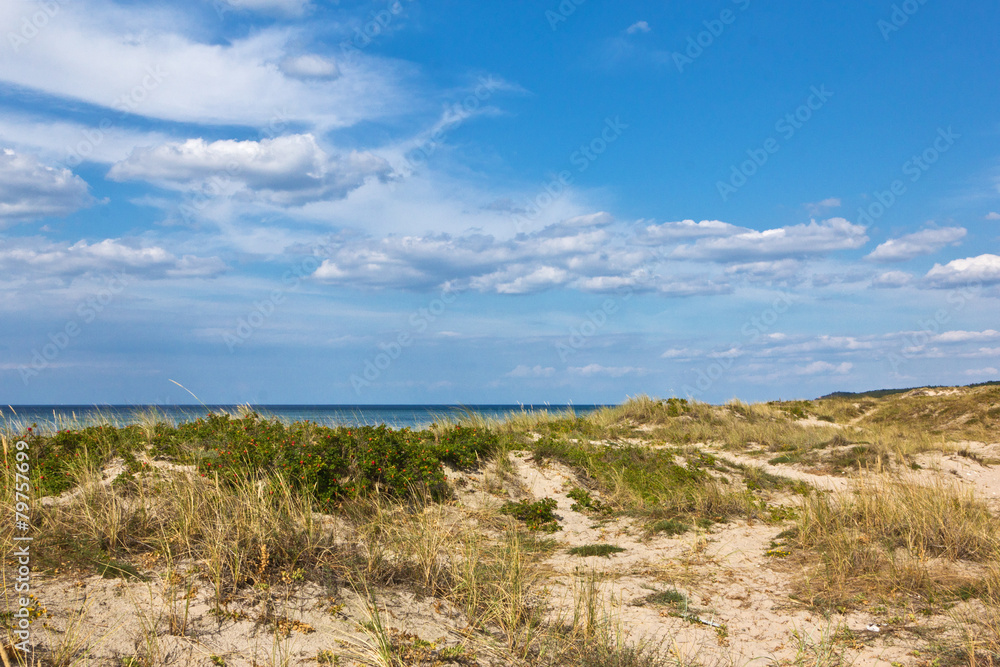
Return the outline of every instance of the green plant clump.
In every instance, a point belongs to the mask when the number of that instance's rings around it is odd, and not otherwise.
[[[575,501],[571,506],[572,511],[581,512],[587,510],[591,510],[597,512],[602,512],[609,509],[606,505],[593,498],[588,491],[580,488],[575,488],[567,493],[568,497]]]
[[[500,513],[511,516],[525,523],[530,530],[538,530],[546,532],[554,532],[561,529],[554,513],[557,503],[553,498],[546,498],[531,503],[524,499],[517,503],[508,502],[501,506]]]
[[[584,557],[595,556],[609,557],[613,553],[625,552],[625,549],[614,545],[606,544],[591,544],[571,548],[567,551],[570,554]]]
[[[426,489],[433,498],[442,499],[450,494],[443,468],[444,464],[466,469],[495,451],[499,441],[496,434],[488,429],[459,426],[420,431],[387,429],[386,425],[330,428],[307,422],[288,424],[251,414],[237,418],[227,414],[213,414],[175,426],[161,422],[152,425],[119,427],[104,425],[44,435],[29,429],[24,439],[28,442],[33,483],[38,496],[58,494],[73,486],[83,466],[103,465],[120,456],[130,472],[142,468],[135,455],[148,447],[150,456],[196,465],[200,475],[232,484],[259,475],[282,474],[298,492],[310,493],[319,509],[327,509],[345,499],[360,497],[376,491],[395,497],[406,497],[417,489]]]

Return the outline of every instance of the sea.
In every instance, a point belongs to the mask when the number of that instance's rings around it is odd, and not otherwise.
[[[35,425],[42,430],[54,430],[101,424],[122,426],[149,420],[150,413],[155,413],[158,420],[176,425],[223,412],[236,415],[249,408],[263,417],[289,423],[307,421],[328,426],[384,425],[394,429],[408,428],[420,429],[444,418],[458,418],[470,414],[491,418],[502,418],[510,414],[547,412],[564,414],[570,411],[577,416],[584,416],[604,405],[530,405],[526,404],[468,405],[193,405],[18,405],[0,406],[0,425],[17,428]]]

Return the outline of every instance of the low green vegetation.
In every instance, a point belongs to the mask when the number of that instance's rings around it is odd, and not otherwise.
[[[570,506],[573,511],[581,512],[591,511],[600,513],[610,511],[609,507],[598,500],[594,499],[588,491],[580,488],[574,488],[567,493],[567,496],[575,502]]]
[[[645,604],[667,606],[685,609],[688,605],[687,597],[682,593],[673,588],[663,591],[653,593],[645,597],[640,602]]]
[[[695,449],[661,448],[656,449],[632,445],[612,447],[595,443],[543,437],[532,445],[533,456],[537,461],[556,460],[576,470],[581,477],[592,481],[606,500],[602,508],[606,511],[624,512],[644,519],[654,526],[663,520],[690,524],[700,519],[715,522],[737,517],[767,517],[766,502],[754,492],[760,485],[742,490],[729,484],[723,473],[731,473],[735,468],[716,457]],[[575,493],[586,503],[588,497]]]
[[[449,494],[443,468],[444,464],[464,469],[493,454],[499,442],[493,431],[456,425],[444,429],[417,431],[370,426],[330,428],[306,422],[290,424],[264,419],[253,413],[239,418],[226,414],[216,414],[174,427],[162,422],[140,426],[96,426],[44,435],[33,429],[23,436],[28,442],[37,495],[54,495],[71,488],[82,460],[101,466],[120,456],[129,472],[136,472],[144,466],[135,456],[146,449],[150,457],[196,466],[200,474],[229,482],[257,475],[282,474],[293,486],[312,497],[319,508],[327,508],[345,499],[362,497],[376,490],[397,497],[407,497],[417,489],[427,489],[435,498]]]
[[[617,553],[624,552],[625,549],[614,545],[606,544],[591,544],[581,546],[573,547],[568,550],[569,554],[583,557],[596,556],[608,557],[612,554]]]
[[[525,524],[528,529],[547,532],[554,532],[562,529],[558,523],[558,518],[554,512],[557,506],[557,501],[551,498],[546,498],[533,502],[524,499],[518,502],[508,502],[500,507],[500,513],[511,516]]]
[[[550,555],[610,556],[625,550],[611,543],[566,547],[554,498],[522,498],[517,455],[568,478],[570,506],[603,531],[636,524],[649,540],[685,536],[668,544],[671,562],[654,578],[669,587],[634,602],[705,627],[712,617],[691,608],[679,585],[707,605],[694,573],[715,557],[708,547],[727,521],[766,522],[776,536],[754,551],[769,568],[789,574],[798,601],[823,614],[858,609],[890,616],[889,627],[902,627],[905,614],[961,614],[966,647],[949,647],[952,664],[986,664],[1000,657],[1000,522],[987,504],[959,486],[931,483],[934,464],[916,462],[922,453],[943,450],[968,467],[997,465],[989,444],[1000,430],[1000,386],[986,385],[955,390],[923,390],[751,404],[735,401],[716,406],[675,398],[660,400],[644,396],[590,414],[522,412],[500,421],[471,415],[421,430],[288,424],[254,414],[213,414],[175,427],[152,416],[134,425],[94,424],[47,430],[6,427],[3,501],[13,507],[13,441],[26,439],[32,472],[33,565],[40,573],[111,577],[118,588],[149,586],[161,576],[188,622],[184,596],[201,586],[220,618],[246,618],[227,606],[233,599],[263,599],[304,582],[325,587],[331,598],[345,588],[370,594],[401,589],[445,603],[464,616],[461,645],[397,633],[372,619],[362,628],[389,656],[437,664],[476,664],[474,644],[477,635],[513,665],[679,665],[667,652],[617,636],[599,589],[616,561],[574,561],[580,570],[598,565],[602,570],[573,590],[574,607],[555,622],[549,616]],[[854,477],[848,492],[820,492],[770,466]],[[124,663],[155,664],[153,638]],[[261,628],[286,634],[289,620],[276,611]],[[340,644],[316,654],[318,664],[339,664]],[[3,548],[12,550],[13,527],[0,528]],[[56,502],[37,503],[39,497],[61,495]],[[719,643],[727,641],[725,626],[718,626]]]

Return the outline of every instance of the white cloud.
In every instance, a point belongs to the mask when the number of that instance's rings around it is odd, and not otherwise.
[[[642,20],[636,22],[628,27],[626,30],[626,34],[647,33],[651,32],[651,29],[647,21]]]
[[[521,233],[504,241],[480,232],[452,234],[369,237],[344,237],[313,275],[317,280],[356,287],[423,289],[446,286],[456,290],[472,289],[483,292],[522,294],[560,288],[602,293],[628,288],[675,297],[729,293],[733,290],[729,284],[710,275],[673,274],[657,252],[631,243],[627,232],[605,228],[610,219],[604,214],[577,217],[550,225],[530,234]]]
[[[663,352],[660,356],[661,358],[683,360],[689,359],[701,355],[701,351],[687,348],[672,348]]]
[[[796,375],[802,375],[835,374],[841,375],[845,375],[849,373],[853,367],[853,364],[849,362],[844,362],[837,365],[822,361],[815,361],[804,366],[797,366],[793,369]]]
[[[949,227],[936,229],[927,229],[895,239],[891,239],[881,244],[865,258],[870,260],[889,262],[908,260],[918,256],[934,253],[948,245],[956,244],[968,234],[966,229],[959,227]]]
[[[748,231],[721,238],[701,239],[690,245],[681,245],[673,251],[672,256],[679,259],[708,260],[721,262],[800,257],[823,255],[836,250],[859,248],[868,241],[864,226],[853,224],[842,218],[832,218],[820,223],[816,222],[761,231]]]
[[[784,259],[781,260],[732,264],[725,269],[727,274],[741,275],[750,279],[759,280],[791,279],[797,275],[802,266],[800,261],[793,259]]]
[[[681,221],[653,224],[642,227],[635,237],[635,242],[649,245],[672,242],[678,240],[707,237],[731,236],[751,230],[716,220],[705,220],[698,222],[689,219]]]
[[[314,79],[333,80],[340,76],[340,71],[335,60],[310,54],[301,56],[287,58],[282,61],[280,67],[282,71],[289,76],[300,79]]]
[[[66,168],[56,168],[43,165],[34,155],[17,153],[10,149],[2,149],[0,153],[0,229],[10,224],[50,216],[64,216],[93,203],[86,182]]]
[[[982,331],[968,331],[956,330],[943,332],[933,336],[931,340],[935,342],[946,343],[962,343],[972,341],[986,341],[1000,338],[1000,332],[990,329]]]
[[[681,297],[727,294],[733,291],[732,286],[724,282],[719,282],[710,278],[682,277],[666,277],[654,283],[656,291],[664,296]]]
[[[39,117],[32,117],[18,113],[6,112],[0,115],[0,137],[4,137],[15,150],[36,153],[43,162],[56,163],[52,166],[74,168],[83,161],[108,164],[125,159],[135,146],[156,144],[166,142],[169,138],[162,133],[142,132],[113,124],[108,118],[94,126],[63,120],[52,121]]]
[[[912,274],[901,271],[889,271],[881,274],[872,280],[872,286],[878,288],[899,288],[907,285],[911,283],[913,279]]]
[[[830,197],[817,202],[806,203],[805,206],[810,215],[817,216],[821,215],[827,210],[840,207],[842,203],[840,199],[835,197]]]
[[[530,378],[551,377],[555,372],[555,368],[551,367],[543,367],[539,365],[532,367],[523,364],[518,366],[506,374],[506,377],[519,378]]]
[[[991,211],[985,217],[984,215],[984,219],[989,220],[1000,220],[1000,213],[995,212]]]
[[[360,53],[349,64],[339,63],[340,77],[304,79],[281,70],[283,61],[304,57],[297,45],[311,37],[305,30],[280,26],[251,30],[246,37],[225,41],[201,40],[205,32],[177,7],[161,3],[157,8],[98,1],[85,3],[60,3],[58,20],[51,20],[32,40],[18,49],[0,48],[0,81],[58,97],[73,99],[114,110],[114,118],[122,111],[171,121],[262,126],[272,123],[301,122],[321,128],[336,128],[412,110],[415,98],[403,83],[405,64]],[[0,34],[20,33],[24,2],[0,2]],[[297,2],[265,3],[293,7]]]
[[[839,336],[821,335],[809,339],[785,343],[771,347],[762,351],[760,356],[779,357],[785,357],[805,354],[812,355],[818,352],[833,353],[847,353],[855,351],[873,349],[875,343],[857,337],[849,336]],[[783,335],[781,338],[773,338],[777,343],[789,338]]]
[[[972,369],[964,371],[965,375],[973,377],[1000,377],[1000,372],[997,368],[991,367],[985,367],[987,368],[976,369]]]
[[[597,364],[590,364],[583,367],[571,367],[568,369],[571,373],[587,377],[598,375],[603,375],[611,377],[622,377],[626,375],[642,375],[648,372],[646,369],[628,366],[629,367],[608,367]]]
[[[571,274],[564,269],[556,267],[543,265],[532,269],[528,272],[521,275],[514,275],[514,272],[503,270],[484,276],[474,277],[471,282],[472,287],[481,291],[494,291],[501,294],[522,294],[536,292],[564,285],[569,281]]]
[[[979,283],[984,284],[995,284],[1000,283],[1000,256],[989,254],[984,254],[974,257],[953,260],[944,265],[935,264],[924,277],[924,282],[929,286],[935,288],[945,288]]]
[[[733,359],[743,356],[745,352],[741,347],[737,346],[723,351],[713,352],[709,353],[708,357],[712,358]]]
[[[136,148],[127,159],[114,164],[107,176],[114,180],[146,180],[162,186],[197,190],[214,194],[230,194],[244,188],[265,199],[280,204],[300,204],[304,202],[343,197],[372,177],[385,178],[391,171],[387,162],[371,153],[352,152],[344,156],[330,157],[320,148],[311,134],[302,134],[255,141],[222,140],[209,143],[200,138],[162,144],[156,147]]]
[[[217,257],[198,257],[191,255],[178,257],[159,246],[135,246],[126,244],[117,239],[107,239],[94,243],[80,241],[68,247],[35,239],[30,243],[24,241],[14,244],[9,243],[0,250],[0,273],[30,278],[48,279],[55,277],[71,278],[82,275],[109,273],[120,271],[149,278],[174,278],[213,277],[225,271],[226,265]]]
[[[276,13],[296,16],[303,14],[310,5],[309,0],[211,0],[216,7],[220,14],[224,15],[226,10],[219,7],[220,3],[224,3],[235,9],[269,13]]]

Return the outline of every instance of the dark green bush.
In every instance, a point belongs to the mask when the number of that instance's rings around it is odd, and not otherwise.
[[[547,532],[554,532],[561,529],[557,522],[557,518],[553,511],[558,503],[552,498],[545,498],[535,502],[523,500],[517,503],[507,502],[500,508],[500,512],[513,517],[525,523],[530,530],[541,530]]]
[[[568,551],[569,554],[585,557],[596,556],[610,557],[610,554],[624,552],[625,549],[614,545],[606,544],[591,544],[570,548]]]
[[[196,465],[203,476],[216,476],[225,482],[260,473],[281,473],[299,490],[313,494],[319,507],[327,508],[343,499],[362,496],[377,491],[401,498],[420,488],[439,499],[449,495],[443,464],[468,468],[497,447],[497,435],[488,430],[456,427],[440,432],[387,429],[386,425],[330,428],[307,422],[286,424],[253,414],[237,418],[224,414],[214,414],[175,426],[159,423],[150,432],[150,455]],[[103,458],[123,457],[130,472],[140,467],[134,455],[147,445],[146,431],[137,426],[122,427],[99,426],[47,435],[30,433],[33,481],[40,495],[58,494],[71,486],[70,462],[101,451]]]

